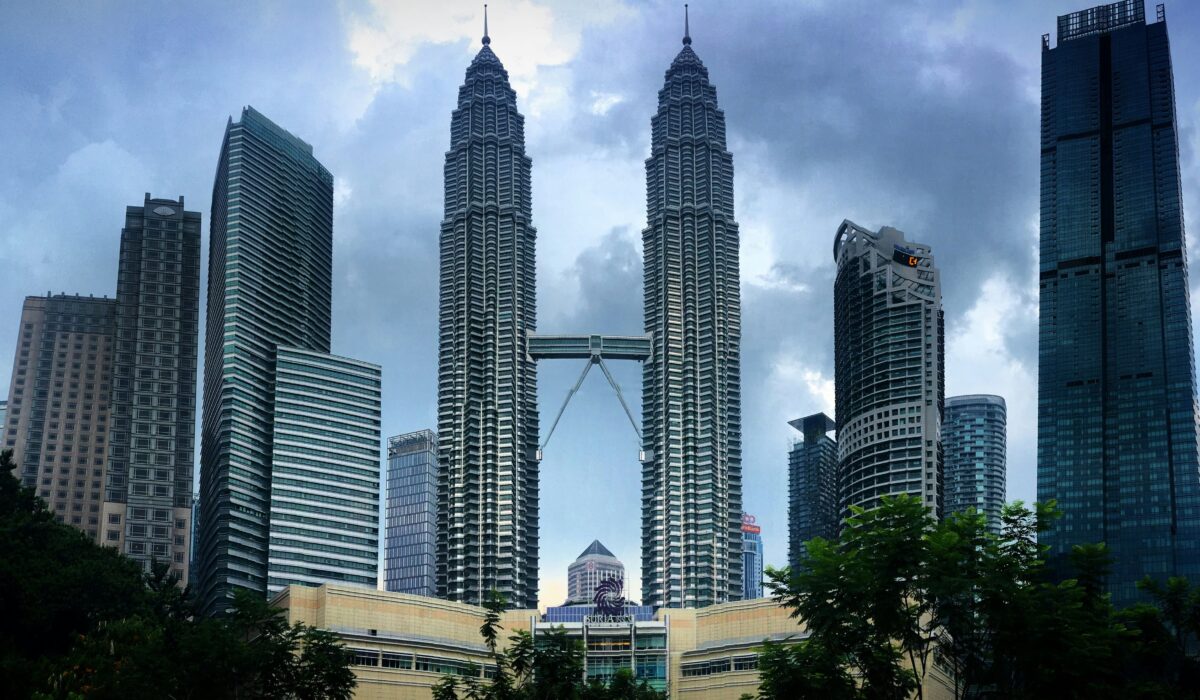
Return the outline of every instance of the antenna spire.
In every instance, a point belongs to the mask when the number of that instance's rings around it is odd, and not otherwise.
[[[482,39],[482,44],[486,46],[490,44],[490,39],[488,31],[487,4],[485,2],[484,7],[484,31]]]
[[[692,42],[690,35],[689,19],[688,12],[688,4],[685,3],[685,32],[682,43],[685,45],[690,45]]]

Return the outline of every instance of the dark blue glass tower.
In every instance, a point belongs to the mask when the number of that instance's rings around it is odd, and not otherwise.
[[[1186,575],[1200,581],[1200,479],[1197,454],[1197,412],[1172,71],[1166,23],[1160,6],[1158,21],[1147,25],[1142,0],[1128,0],[1059,17],[1057,47],[1043,37],[1042,90],[1038,495],[1039,500],[1057,499],[1063,515],[1044,539],[1058,561],[1076,544],[1106,541],[1116,562],[1108,584],[1117,605],[1136,599],[1135,582],[1144,576]]]
[[[803,440],[795,441],[789,454],[789,490],[788,511],[789,533],[789,566],[796,568],[807,556],[806,542],[816,537],[831,539],[837,537],[839,523],[837,461],[837,442],[828,434],[836,429],[836,423],[823,412],[788,422],[803,434]]]
[[[391,437],[388,443],[388,454],[385,556],[385,590],[436,597],[437,549],[437,482],[438,477],[437,436],[432,430],[421,430]]]

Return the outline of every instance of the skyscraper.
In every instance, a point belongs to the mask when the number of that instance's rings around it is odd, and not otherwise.
[[[806,542],[816,537],[831,539],[837,538],[839,521],[837,463],[837,442],[827,434],[836,429],[836,423],[824,413],[820,413],[791,421],[788,424],[802,432],[802,439],[794,442],[789,455],[789,488],[788,511],[789,533],[789,565],[795,569],[807,555]]]
[[[643,231],[645,331],[654,341],[650,358],[643,363],[642,593],[645,604],[657,607],[698,607],[742,598],[740,344],[739,233],[734,217],[732,156],[726,148],[725,121],[706,69],[692,48],[690,34],[685,31],[682,48],[668,69],[652,124],[652,152],[646,162],[648,227]]]
[[[1200,478],[1197,451],[1197,406],[1172,68],[1166,21],[1160,4],[1156,23],[1146,24],[1142,0],[1128,0],[1060,16],[1056,48],[1043,36],[1038,437],[1038,499],[1056,499],[1063,515],[1042,538],[1058,560],[1079,543],[1106,542],[1115,560],[1108,584],[1115,604],[1124,606],[1138,597],[1134,582],[1145,576],[1181,575],[1200,581]]]
[[[845,220],[838,230],[833,247],[837,270],[835,285],[835,384],[840,511],[846,517],[850,506],[876,507],[883,496],[905,493],[918,497],[938,518],[942,515],[943,497],[941,429],[944,397],[944,325],[938,273],[930,246],[906,241],[902,232],[888,226],[875,233]]]
[[[228,121],[217,170],[212,197],[201,457],[201,530],[197,560],[200,570],[199,600],[208,613],[224,610],[235,586],[266,592],[276,358],[279,345],[326,354],[330,349],[333,177],[314,157],[312,148],[250,107],[244,108],[239,122]]]
[[[538,534],[538,497],[536,365],[526,353],[526,336],[536,328],[535,287],[535,230],[531,224],[531,160],[525,155],[524,124],[504,67],[491,48],[485,25],[483,46],[468,68],[451,123],[451,143],[444,162],[445,212],[440,235],[439,387],[438,595],[453,600],[479,604],[493,587],[516,608],[537,606]]]
[[[589,604],[593,602],[597,586],[603,581],[609,579],[618,579],[624,582],[625,572],[624,565],[598,540],[594,540],[568,567],[568,593],[567,604]]]
[[[381,367],[357,360],[283,346],[276,350],[269,523],[268,592],[274,592],[291,584],[318,585],[324,582],[344,582],[376,587],[378,567],[379,466]]]
[[[185,211],[183,196],[179,200],[152,198],[147,192],[142,206],[127,206],[121,240],[117,285],[116,348],[114,358],[107,473],[102,513],[106,544],[117,547],[149,571],[152,561],[169,562],[184,583],[188,579],[190,560],[190,534],[195,440],[195,406],[197,379],[201,219],[198,212]]]
[[[998,534],[1001,526],[1001,513],[1005,500],[1006,468],[1006,403],[1002,397],[991,395],[965,395],[945,398],[945,419],[942,430],[944,455],[945,514],[960,512],[972,507],[986,516],[989,529]]]
[[[437,595],[437,518],[438,450],[437,435],[431,430],[421,430],[391,437],[388,441],[388,466],[386,482],[385,559],[385,590],[433,597]]]
[[[764,563],[761,533],[761,527],[756,524],[754,516],[743,513],[741,529],[742,533],[743,562],[743,596],[746,600],[763,598],[763,577]]]
[[[25,297],[8,398],[7,446],[13,448],[17,474],[23,485],[34,490],[58,520],[83,530],[99,544],[119,540],[119,528],[105,530],[100,523],[109,439],[112,359],[116,348],[117,301],[113,299],[60,295]]]

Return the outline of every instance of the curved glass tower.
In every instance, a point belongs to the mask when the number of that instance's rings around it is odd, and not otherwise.
[[[1006,403],[1002,396],[991,395],[960,395],[946,398],[943,430],[945,501],[946,515],[973,507],[986,516],[989,529],[998,534],[1001,527],[1001,516],[1006,494]]]
[[[643,364],[643,477],[642,568],[644,604],[657,607],[698,607],[742,598],[739,231],[734,217],[732,156],[726,148],[725,121],[706,69],[692,48],[688,34],[667,73],[652,124],[652,152],[646,162],[648,226],[643,232],[645,332],[652,337],[652,354]]]
[[[835,281],[835,388],[840,509],[843,517],[850,515],[849,506],[876,507],[883,496],[905,493],[918,497],[939,518],[942,513],[942,452],[940,436],[944,397],[944,327],[939,278],[930,246],[906,241],[902,232],[888,226],[875,233],[846,220],[839,228],[834,245],[837,273]]]
[[[535,230],[531,224],[531,161],[525,154],[523,122],[506,70],[491,49],[485,27],[484,44],[468,68],[452,118],[450,147],[445,162],[445,211],[440,237],[438,545],[438,595],[447,599],[478,604],[492,587],[506,596],[512,607],[529,609],[537,606],[538,497],[536,364],[526,355],[526,335],[535,330]]]

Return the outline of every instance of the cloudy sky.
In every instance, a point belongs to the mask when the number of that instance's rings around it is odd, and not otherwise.
[[[436,425],[437,234],[441,213],[442,162],[458,86],[480,40],[482,11],[477,3],[365,0],[338,2],[133,2],[0,0],[0,264],[0,349],[14,347],[22,297],[47,291],[113,295],[124,206],[141,204],[144,193],[185,198],[207,223],[214,171],[226,119],[249,103],[314,146],[315,154],[335,175],[334,351],[384,366],[383,432],[394,434]],[[1038,0],[725,2],[692,1],[693,47],[708,66],[728,121],[742,248],[745,509],[762,524],[768,564],[786,559],[786,456],[793,433],[786,420],[832,408],[832,239],[845,217],[872,228],[889,224],[932,246],[942,274],[947,326],[947,393],[1000,393],[1009,404],[1009,497],[1031,500],[1035,493],[1039,38],[1055,29],[1055,17],[1089,3]],[[637,333],[641,331],[641,229],[645,225],[644,172],[656,95],[682,34],[682,2],[492,0],[491,45],[510,72],[526,120],[538,241],[539,331]],[[591,376],[548,446],[542,472],[542,604],[557,604],[565,595],[565,565],[597,537],[627,563],[632,595],[639,593],[639,472],[634,434],[601,376]],[[1195,232],[1200,204],[1200,6],[1176,0],[1166,7],[1172,35],[1188,229]],[[539,376],[544,424],[555,413],[580,366],[547,363]],[[618,367],[617,378],[637,407],[640,370]]]

